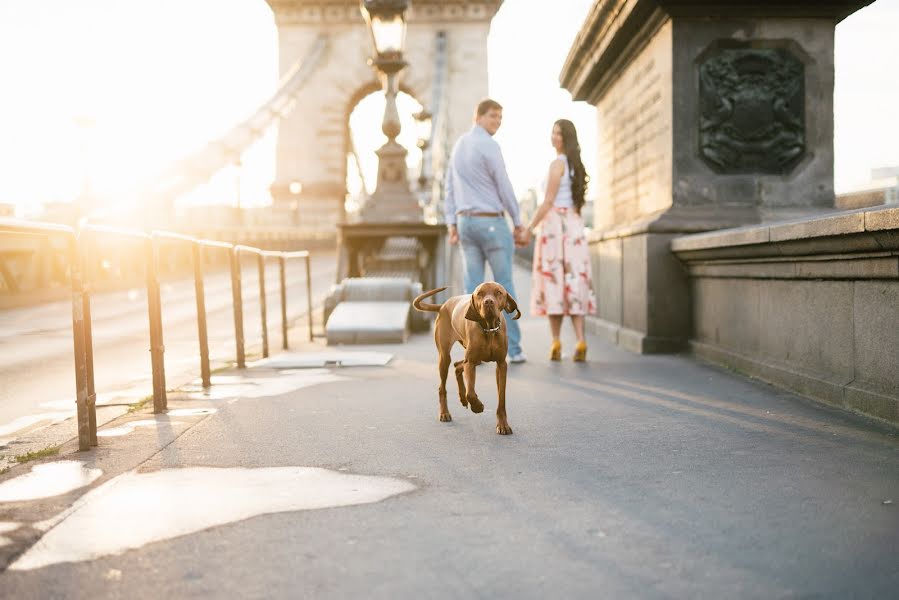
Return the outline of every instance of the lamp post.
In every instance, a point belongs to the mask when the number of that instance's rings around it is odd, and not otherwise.
[[[417,145],[422,154],[418,181],[419,187],[419,192],[424,196],[429,177],[429,152],[432,124],[432,115],[427,109],[423,108],[420,112],[413,115],[416,122],[417,136]]]
[[[361,0],[361,11],[369,27],[376,56],[368,62],[377,69],[385,92],[386,104],[381,128],[388,140],[376,153],[379,159],[378,175],[375,191],[362,208],[361,215],[364,221],[375,222],[422,221],[422,211],[408,184],[406,161],[407,150],[395,141],[401,130],[396,103],[399,73],[407,64],[403,57],[406,27],[405,12],[408,6],[408,0]]]
[[[432,115],[427,109],[423,108],[420,112],[413,115],[413,117],[416,121],[418,142],[417,141],[417,146],[423,151],[429,147],[432,127]]]

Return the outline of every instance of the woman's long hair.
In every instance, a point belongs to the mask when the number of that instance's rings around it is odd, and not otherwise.
[[[581,159],[580,148],[574,123],[566,119],[559,119],[554,124],[559,126],[563,142],[563,149],[568,161],[569,172],[573,202],[576,211],[579,215],[585,202],[586,189],[589,179]]]

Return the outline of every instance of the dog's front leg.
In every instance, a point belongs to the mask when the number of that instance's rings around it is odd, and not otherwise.
[[[481,413],[484,409],[484,405],[479,399],[475,391],[476,369],[478,362],[471,360],[466,356],[465,362],[463,366],[465,383],[466,397],[471,410],[475,413]]]
[[[458,387],[460,403],[467,408],[468,406],[468,402],[466,398],[466,391],[463,376],[465,360],[463,359],[454,363],[454,369]]]
[[[447,399],[446,382],[451,358],[449,354],[440,353],[439,362],[440,384],[438,392],[439,398],[439,420],[442,422],[451,422],[452,418],[447,405]]]
[[[505,405],[505,392],[506,386],[507,364],[505,360],[497,361],[496,372],[496,377],[498,397],[498,405],[496,413],[497,419],[496,430],[498,434],[505,435],[514,433],[508,423]]]

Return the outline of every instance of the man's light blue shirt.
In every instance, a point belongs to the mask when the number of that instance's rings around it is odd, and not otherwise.
[[[509,179],[499,145],[484,128],[477,124],[457,141],[452,153],[446,180],[444,206],[446,224],[451,225],[456,224],[457,214],[464,212],[507,212],[512,218],[515,227],[521,225],[519,206]]]

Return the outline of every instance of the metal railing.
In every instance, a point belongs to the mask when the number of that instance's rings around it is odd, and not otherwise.
[[[90,283],[86,275],[90,257],[90,243],[97,236],[114,236],[143,246],[147,292],[154,413],[167,411],[162,311],[158,270],[159,248],[164,244],[180,243],[191,245],[194,275],[201,377],[204,388],[211,386],[203,265],[205,249],[220,249],[229,252],[236,346],[236,361],[239,368],[246,368],[240,253],[252,253],[257,256],[263,357],[269,356],[265,278],[265,258],[278,258],[281,308],[282,347],[288,349],[287,289],[286,260],[301,258],[305,260],[308,339],[313,340],[312,317],[311,264],[309,251],[266,251],[253,247],[197,238],[165,231],[143,232],[98,225],[86,225],[77,230],[64,225],[0,218],[0,235],[58,236],[66,240],[72,296],[72,319],[79,449],[83,451],[97,445],[96,396],[94,377],[92,327],[90,301]]]

